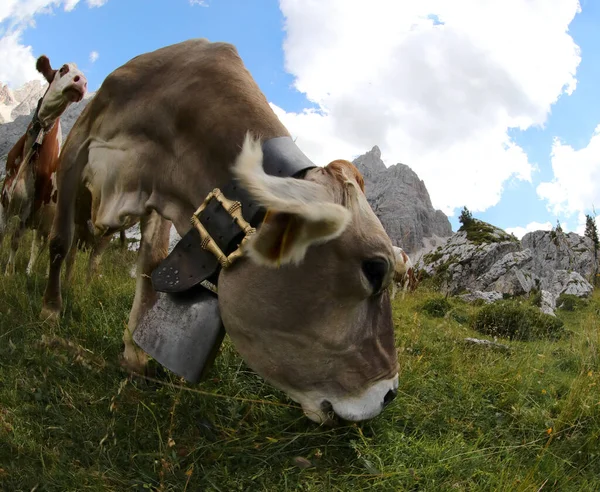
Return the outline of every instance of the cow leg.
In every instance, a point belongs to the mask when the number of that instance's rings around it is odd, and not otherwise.
[[[103,254],[112,239],[112,235],[101,236],[93,246],[90,252],[88,263],[87,276],[87,282],[89,282],[96,273]]]
[[[64,220],[57,214],[54,221],[52,234],[49,243],[49,254],[50,264],[47,285],[44,293],[42,309],[39,317],[43,320],[55,321],[58,320],[62,306],[62,301],[60,275],[63,262],[70,251],[73,240],[74,229],[73,224],[72,217],[68,217]],[[73,259],[76,251],[73,251],[71,263]],[[76,250],[76,243],[73,245]]]
[[[20,222],[14,231],[13,231],[11,239],[11,246],[8,260],[5,271],[5,275],[13,275],[15,272],[15,259],[18,249],[20,241],[23,231],[23,226]]]
[[[78,248],[77,247],[77,241],[73,241],[73,242],[66,257],[65,270],[65,276],[64,280],[65,286],[71,285],[74,264]]]
[[[6,232],[7,224],[6,212],[3,205],[0,202],[0,246],[1,248],[3,242],[4,236]]]
[[[120,241],[121,249],[124,250],[125,250],[127,246],[125,230],[121,230],[119,234],[120,236]]]
[[[168,254],[169,237],[171,222],[161,217],[157,212],[153,211],[150,215],[143,217],[140,222],[141,236],[137,262],[136,283],[136,290],[132,308],[130,313],[128,325],[123,336],[124,350],[121,363],[127,368],[136,372],[142,372],[147,364],[147,355],[135,345],[132,336],[142,316],[153,306],[157,299],[157,295],[152,286],[150,274]]]
[[[37,229],[34,229],[29,262],[27,266],[26,273],[27,276],[30,276],[37,261],[41,253],[42,249],[45,244],[44,237]]]
[[[394,300],[395,297],[397,292],[397,287],[396,282],[394,279],[392,282],[390,299],[393,300]]]

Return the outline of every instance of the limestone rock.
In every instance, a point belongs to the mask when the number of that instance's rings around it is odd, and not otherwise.
[[[470,337],[464,339],[467,343],[475,345],[483,346],[491,348],[495,348],[507,351],[509,351],[512,349],[507,345],[503,344],[493,341],[483,339],[479,339]]]
[[[571,294],[580,297],[587,297],[593,292],[593,286],[577,272],[570,272],[566,270],[556,270],[548,277],[543,278],[541,282],[542,289],[544,289],[556,294],[557,296],[561,294]]]
[[[500,229],[476,219],[468,230],[460,230],[441,247],[423,257],[425,270],[428,274],[437,276],[443,290],[455,295],[463,291],[497,292],[502,294],[519,295],[527,294],[534,288],[546,291],[546,306],[541,310],[553,311],[555,304],[549,297],[567,293],[586,298],[594,289],[586,277],[592,280],[599,267],[591,239],[573,233],[565,234],[559,231],[537,231],[526,235],[521,242],[510,236]]]
[[[460,231],[453,235],[443,247],[424,257],[424,269],[429,275],[442,274],[445,278],[443,289],[455,295],[465,290],[479,290],[483,291],[494,290],[492,284],[498,281],[500,277],[519,262],[525,262],[527,258],[520,258],[514,259],[506,256],[520,250],[520,244],[512,240],[502,240],[504,231],[499,229],[493,231],[492,236],[499,242],[493,242],[477,244],[468,239],[466,231]],[[493,269],[497,262],[504,259],[505,260]],[[503,291],[510,293],[510,288],[506,287]]]
[[[544,313],[553,316],[555,316],[554,310],[556,309],[556,304],[557,296],[551,292],[542,289],[541,294],[541,299],[540,310]]]
[[[458,296],[460,298],[468,302],[473,302],[480,299],[484,301],[487,304],[495,302],[501,300],[503,297],[500,292],[491,291],[487,292],[475,290]]]
[[[133,251],[137,251],[139,247],[139,242],[141,238],[141,233],[140,226],[139,222],[133,226],[125,232],[125,234],[128,240],[128,250]],[[177,232],[174,226],[172,225],[170,230],[170,234],[168,252],[170,253],[179,241],[181,238]]]
[[[579,235],[573,232],[567,233],[552,231],[536,231],[525,234],[521,241],[523,248],[531,250],[533,259],[532,269],[539,277],[549,277],[553,271],[558,270],[576,271],[587,280],[592,280],[597,270],[598,261],[595,254],[593,241],[587,237]]]

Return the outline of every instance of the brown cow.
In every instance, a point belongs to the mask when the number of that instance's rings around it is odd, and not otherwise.
[[[394,278],[392,284],[392,289],[391,298],[394,299],[397,292],[397,284],[399,284],[404,295],[407,290],[411,291],[415,289],[417,284],[417,280],[414,271],[414,267],[409,257],[402,248],[395,246],[393,247],[396,259],[394,271]]]
[[[81,101],[86,93],[87,79],[74,63],[65,64],[57,70],[53,69],[48,58],[44,54],[37,59],[36,68],[50,84],[39,104],[36,112],[25,133],[9,152],[6,164],[6,175],[0,195],[0,244],[3,237],[7,222],[16,216],[19,222],[12,234],[10,255],[6,268],[6,274],[15,273],[15,257],[21,236],[26,227],[33,229],[34,234],[27,274],[30,274],[39,255],[41,245],[46,243],[52,222],[57,196],[55,177],[62,139],[60,117],[71,103]]]
[[[391,240],[368,204],[360,174],[349,161],[335,161],[324,167],[310,166],[287,178],[265,173],[265,163],[307,158],[301,153],[242,62],[234,45],[193,39],[135,57],[109,75],[70,132],[63,149],[58,175],[58,202],[49,249],[52,262],[41,317],[57,319],[62,308],[60,270],[74,237],[74,225],[84,227],[86,207],[77,207],[75,203],[91,203],[91,222],[98,236],[124,230],[140,219],[141,231],[135,296],[124,336],[124,364],[142,371],[148,358],[131,340],[139,321],[158,298],[150,275],[167,255],[171,221],[182,238],[191,230],[190,218],[210,191],[236,178],[239,186],[268,213],[242,247],[243,257],[218,272],[218,305],[225,329],[239,352],[251,368],[302,405],[305,415],[317,422],[329,420],[327,408],[343,419],[358,421],[375,417],[397,394],[398,364],[388,287],[392,279],[395,261]],[[270,141],[285,148],[281,151],[268,151]],[[260,144],[249,136],[260,136]]]

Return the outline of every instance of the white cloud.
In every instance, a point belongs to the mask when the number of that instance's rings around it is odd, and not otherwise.
[[[506,232],[514,234],[520,240],[526,233],[541,230],[549,231],[553,228],[553,224],[549,222],[542,223],[536,222],[531,222],[524,227],[518,226],[516,227],[506,228]],[[564,231],[563,224],[562,226]]]
[[[92,51],[89,56],[89,59],[91,63],[94,63],[99,57],[99,53],[96,51]]]
[[[6,83],[15,88],[27,81],[37,79],[43,82],[43,77],[35,70],[35,59],[33,55],[31,46],[25,46],[20,43],[20,33],[14,32],[0,37],[0,59],[3,60],[0,64],[0,81]]]
[[[0,61],[0,81],[14,88],[30,80],[37,79],[42,80],[41,76],[35,69],[35,58],[43,53],[38,53],[34,56],[32,46],[27,46],[22,43],[22,34],[26,28],[35,27],[34,16],[52,13],[55,8],[61,8],[65,11],[70,12],[79,4],[81,0],[0,0]],[[99,7],[105,4],[108,0],[86,0],[88,7]]]
[[[204,7],[208,7],[207,2],[206,0],[189,0],[190,5],[193,6],[197,5],[198,6]]]
[[[444,0],[375,0],[371,2],[348,0],[280,0],[280,7],[285,17],[286,38],[284,44],[286,69],[295,76],[295,87],[319,106],[320,111],[287,114],[280,110],[279,116],[309,156],[324,165],[333,158],[355,156],[378,144],[387,163],[403,162],[410,165],[426,183],[434,205],[450,214],[454,208],[466,205],[473,211],[482,211],[498,202],[505,182],[511,178],[530,181],[533,167],[524,151],[510,140],[506,130],[544,124],[551,106],[562,93],[570,94],[576,87],[575,73],[580,60],[579,49],[566,30],[579,8],[578,0],[458,0],[451,2]]]
[[[578,223],[584,220],[583,213],[600,205],[600,124],[595,130],[587,146],[576,151],[572,146],[563,143],[558,139],[554,139],[551,156],[553,176],[553,181],[541,183],[537,188],[538,196],[546,200],[548,209],[557,214],[562,213],[567,215],[579,213]]]

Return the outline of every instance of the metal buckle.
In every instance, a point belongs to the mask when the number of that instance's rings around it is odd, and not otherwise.
[[[242,247],[252,234],[257,230],[249,224],[244,218],[242,214],[242,207],[240,202],[227,199],[223,194],[219,188],[216,188],[208,194],[204,201],[192,216],[191,221],[193,226],[198,230],[201,240],[201,247],[210,252],[215,256],[223,268],[231,266],[233,262],[242,256]],[[206,207],[212,199],[217,200],[220,204],[237,223],[244,233],[244,237],[236,249],[227,256],[220,248],[199,220],[199,215]]]

